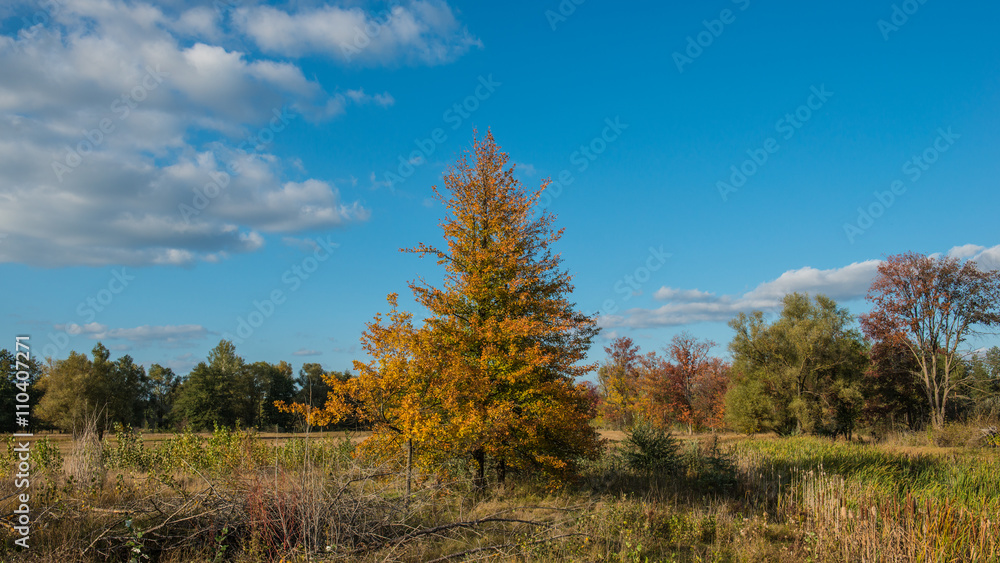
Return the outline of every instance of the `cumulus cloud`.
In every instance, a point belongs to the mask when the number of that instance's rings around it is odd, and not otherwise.
[[[620,315],[605,315],[598,320],[603,328],[620,327],[640,328],[678,326],[702,322],[725,322],[740,312],[759,310],[766,312],[780,311],[783,297],[794,292],[825,295],[839,301],[863,300],[882,260],[869,260],[837,268],[822,270],[810,267],[787,271],[775,279],[762,283],[752,290],[740,295],[718,295],[696,289],[683,289],[663,286],[654,293],[654,299],[667,302],[662,306],[651,309],[636,308],[625,311]],[[1000,245],[989,247],[971,244],[954,247],[942,254],[948,257],[975,261],[981,269],[1000,269]],[[942,256],[939,252],[931,256]]]
[[[260,249],[266,232],[289,235],[308,230],[342,227],[367,219],[369,212],[358,201],[345,201],[335,183],[303,175],[291,182],[283,171],[299,167],[272,154],[271,147],[297,121],[313,122],[334,117],[357,105],[390,106],[396,101],[389,92],[369,94],[362,88],[325,87],[290,59],[277,60],[240,46],[243,33],[271,53],[287,56],[328,48],[318,37],[344,19],[344,33],[353,33],[353,24],[379,23],[380,32],[359,60],[389,62],[415,56],[417,61],[434,64],[450,60],[475,43],[443,1],[414,2],[394,7],[383,20],[358,8],[327,7],[288,13],[264,5],[220,10],[193,2],[152,3],[135,0],[76,0],[64,2],[35,25],[25,24],[0,37],[0,88],[0,220],[6,239],[0,247],[0,261],[51,267],[70,265],[187,265]],[[36,12],[36,2],[14,2],[6,28],[23,21],[15,14]],[[279,18],[270,27],[261,18],[270,14]],[[298,30],[309,19],[315,23]]]
[[[346,63],[382,64],[401,60],[411,64],[440,64],[452,61],[475,46],[481,47],[482,43],[460,24],[449,6],[442,0],[418,0],[394,5],[372,15],[357,7],[322,6],[291,12],[271,6],[254,6],[236,9],[233,19],[235,25],[265,52],[286,56],[321,55]]]
[[[204,338],[209,333],[203,326],[194,324],[153,326],[147,325],[131,328],[112,328],[100,323],[93,322],[81,325],[73,323],[61,325],[55,325],[55,329],[73,335],[82,335],[95,340],[123,340],[136,344],[144,345],[152,343],[180,345]],[[108,345],[109,349],[120,349],[124,344]],[[120,348],[111,348],[115,346]]]
[[[362,88],[357,90],[347,90],[346,95],[355,103],[361,105],[371,103],[373,103],[382,107],[394,106],[395,100],[392,95],[387,92],[371,95],[366,94]]]
[[[768,312],[780,310],[782,299],[786,294],[795,292],[826,295],[839,301],[844,301],[863,298],[877,271],[879,260],[870,260],[838,268],[823,270],[808,267],[787,271],[777,278],[761,284],[752,290],[741,295],[719,295],[695,289],[661,288],[654,293],[654,298],[668,303],[654,309],[631,308],[622,315],[601,316],[600,323],[603,327],[621,327],[642,328],[686,325],[701,322],[728,322],[736,313],[757,310]]]
[[[955,246],[946,253],[946,256],[961,259],[973,257],[985,250],[985,247],[972,244],[967,244],[965,245]]]
[[[961,259],[967,259],[975,261],[980,268],[988,270],[1000,270],[1000,244],[989,248],[971,244],[955,247],[948,251],[947,255]]]
[[[704,300],[710,300],[715,297],[710,293],[695,289],[687,290],[663,286],[653,294],[654,299],[663,301],[684,302]]]

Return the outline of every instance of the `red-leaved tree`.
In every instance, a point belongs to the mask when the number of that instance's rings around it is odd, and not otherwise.
[[[976,329],[1000,324],[1000,272],[980,270],[972,260],[964,262],[952,257],[934,257],[911,252],[888,257],[878,268],[878,274],[869,290],[867,298],[872,304],[871,312],[861,317],[861,325],[866,335],[873,340],[907,348],[916,362],[915,381],[924,393],[931,412],[931,421],[936,428],[944,425],[947,403],[965,383],[958,366],[961,358],[960,347]]]

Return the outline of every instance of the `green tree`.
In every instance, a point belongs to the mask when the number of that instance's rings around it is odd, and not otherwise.
[[[298,388],[295,398],[296,403],[307,404],[314,407],[322,407],[326,402],[331,386],[325,381],[329,377],[333,377],[340,381],[345,381],[350,378],[349,373],[345,374],[338,372],[326,372],[320,363],[304,363],[300,369],[296,384]]]
[[[89,359],[84,355],[72,351],[67,359],[53,362],[39,383],[45,392],[39,404],[39,416],[63,431],[76,431],[81,429],[86,420],[96,416],[98,430],[101,434],[114,422],[131,425],[140,425],[146,406],[147,378],[143,367],[135,364],[130,355],[125,355],[112,363],[109,350],[98,341],[92,352],[93,360]]]
[[[21,412],[16,409],[17,396],[22,393],[27,393],[29,409],[26,413],[32,428],[36,426],[32,418],[43,391],[36,384],[42,376],[42,365],[33,357],[24,363],[24,357],[17,358],[15,354],[5,349],[0,349],[0,408],[0,412],[7,413],[0,418],[0,432],[14,432],[26,430],[16,424],[15,413]],[[26,372],[27,376],[24,380],[17,377],[18,372]],[[18,364],[19,359],[22,365],[20,370]]]
[[[295,395],[295,384],[291,365],[283,361],[276,364],[272,364],[265,362],[257,362],[247,366],[248,377],[253,383],[253,400],[254,412],[245,414],[248,425],[252,425],[258,428],[271,428],[276,425],[285,428],[291,427],[292,419],[288,413],[282,412],[274,405],[276,401],[290,401]]]
[[[174,373],[172,369],[153,363],[148,371],[149,389],[147,416],[148,425],[154,429],[161,429],[169,424],[176,395],[182,379]]]
[[[235,347],[231,341],[223,340],[208,354],[207,362],[200,362],[192,371],[180,386],[175,404],[175,408],[181,420],[197,429],[208,429],[215,425],[234,426],[239,419],[241,406],[238,400],[238,393],[245,392],[246,368],[244,360],[236,354]]]
[[[96,392],[95,403],[103,405],[108,426],[116,422],[120,424],[138,426],[142,424],[148,402],[148,379],[143,367],[134,363],[133,359],[128,354],[112,362],[109,351],[99,342],[93,352],[92,368],[93,372],[91,380]]]
[[[968,394],[964,397],[966,416],[996,419],[1000,414],[1000,347],[995,346],[987,350],[976,351],[963,361],[963,369],[969,376]]]
[[[852,327],[853,318],[846,308],[839,308],[832,299],[818,294],[811,302],[807,295],[795,293],[784,296],[781,317],[769,325],[759,310],[749,315],[741,313],[729,324],[737,332],[729,347],[734,359],[735,382],[727,397],[727,416],[732,425],[745,431],[769,430],[784,434],[795,432],[850,435],[862,407],[860,380],[867,365],[865,344],[859,332]]]

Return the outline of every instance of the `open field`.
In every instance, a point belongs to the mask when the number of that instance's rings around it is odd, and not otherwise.
[[[576,482],[558,483],[509,476],[507,482],[476,491],[462,462],[432,474],[418,471],[407,498],[402,466],[353,458],[353,445],[363,436],[343,432],[300,435],[249,434],[223,431],[210,434],[107,435],[103,445],[51,435],[33,445],[31,548],[14,550],[12,527],[6,527],[2,561],[413,561],[909,561],[1000,561],[1000,454],[996,448],[922,448],[919,453],[907,453],[913,446],[885,446],[806,437],[678,435],[678,461],[670,470],[650,474],[630,468],[621,451],[623,432],[603,432],[610,443],[602,458],[584,463]],[[12,477],[0,487],[3,514],[13,514]]]
[[[254,433],[255,437],[263,442],[276,446],[284,445],[288,440],[299,438],[304,439],[308,436],[312,440],[322,441],[327,440],[337,441],[347,438],[356,443],[361,442],[371,434],[367,431],[338,431],[322,431],[291,433],[259,432]],[[72,452],[73,444],[73,434],[56,432],[36,433],[37,438],[47,438],[64,456]],[[156,448],[176,434],[172,432],[141,432],[142,440],[147,448]],[[209,432],[201,432],[193,434],[207,439],[213,434]],[[114,436],[108,436],[111,441],[115,440]]]

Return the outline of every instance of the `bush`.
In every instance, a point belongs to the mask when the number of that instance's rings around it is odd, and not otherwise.
[[[123,469],[146,470],[152,465],[153,458],[145,447],[141,432],[137,432],[128,425],[123,425],[115,423],[113,429],[116,438],[117,446],[113,448],[107,447],[105,453],[107,467],[113,469]]]
[[[728,493],[734,490],[738,484],[737,469],[734,462],[719,450],[717,436],[703,444],[692,442],[683,454],[681,458],[685,471],[685,475],[691,489],[702,493],[721,494]]]
[[[933,445],[940,447],[960,447],[975,446],[979,443],[980,435],[979,430],[970,425],[958,423],[947,423],[939,429],[929,428],[927,431]]]
[[[679,443],[670,432],[643,421],[635,424],[627,434],[623,447],[622,455],[627,466],[634,471],[653,473],[675,473],[679,464]]]
[[[990,427],[982,428],[980,431],[982,436],[981,441],[983,446],[990,447],[1000,447],[1000,433],[995,425]]]

